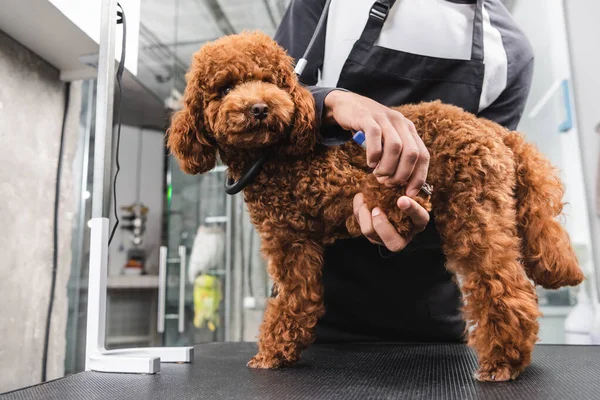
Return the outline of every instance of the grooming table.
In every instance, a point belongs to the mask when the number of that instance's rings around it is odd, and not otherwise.
[[[253,370],[246,367],[246,362],[255,354],[256,345],[247,343],[218,343],[195,346],[195,361],[190,364],[162,364],[161,371],[155,375],[142,375],[84,372],[54,381],[2,395],[0,399],[55,399],[59,400],[80,399],[161,399],[391,399],[525,399],[529,400],[546,399],[600,399],[600,346],[566,346],[538,345],[534,354],[533,363],[517,380],[509,383],[479,383],[470,378],[476,366],[475,354],[464,345],[429,345],[372,344],[324,345],[313,346],[304,353],[303,360],[294,367],[280,370]]]

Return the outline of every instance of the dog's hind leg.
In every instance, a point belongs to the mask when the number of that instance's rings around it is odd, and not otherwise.
[[[477,353],[480,367],[473,376],[479,381],[503,381],[514,379],[530,364],[532,351],[537,340],[538,324],[537,319],[539,315],[535,291],[516,261],[492,256],[497,260],[489,260],[487,266],[499,262],[503,262],[503,269],[497,273],[487,273],[483,271],[475,271],[466,264],[475,263],[487,264],[484,260],[458,261],[450,261],[458,271],[471,271],[459,273],[463,281],[461,287],[465,305],[463,311],[469,328],[468,343]]]
[[[263,242],[263,251],[269,260],[268,271],[275,283],[277,295],[268,301],[259,335],[259,352],[247,365],[253,368],[276,368],[292,364],[300,358],[301,351],[314,341],[316,322],[324,313],[322,298],[321,274],[323,247],[315,242],[307,239],[289,240],[282,241],[280,238]]]
[[[516,201],[513,195],[514,169],[510,160],[502,151],[483,157],[469,157],[461,155],[449,160],[447,172],[442,170],[438,194],[434,193],[433,203],[437,226],[441,235],[448,268],[458,276],[463,296],[463,314],[467,324],[469,345],[476,350],[480,367],[474,376],[480,381],[503,381],[513,379],[530,363],[539,328],[537,319],[540,315],[534,286],[529,281],[522,265],[521,242],[517,232],[516,213]]]
[[[463,313],[468,329],[468,343],[478,354],[479,368],[475,375],[476,379],[484,381],[503,381],[514,379],[530,363],[532,351],[537,340],[539,311],[534,286],[529,282],[520,262],[520,241],[515,232],[514,215],[509,204],[499,205],[484,200],[481,204],[468,207],[452,201],[451,212],[446,212],[438,224],[444,240],[444,250],[448,260],[447,267],[459,277],[464,306]]]

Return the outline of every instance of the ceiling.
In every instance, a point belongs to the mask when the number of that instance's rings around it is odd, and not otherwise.
[[[140,44],[138,64],[139,64],[138,78],[145,86],[160,98],[165,99],[171,94],[171,89],[175,88],[181,93],[185,85],[184,76],[194,53],[206,42],[227,34],[250,30],[258,29],[272,36],[289,0],[178,0],[174,1],[154,0],[141,0]]]

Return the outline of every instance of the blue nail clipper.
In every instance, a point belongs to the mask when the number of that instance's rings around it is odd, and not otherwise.
[[[366,137],[364,132],[362,131],[358,131],[354,133],[353,138],[354,142],[361,146],[362,148],[366,150]],[[429,196],[433,195],[432,194],[432,186],[425,182],[421,188],[421,190]]]
[[[366,145],[365,140],[366,142],[366,137],[363,131],[357,131],[353,136],[353,140],[364,149],[366,150]]]

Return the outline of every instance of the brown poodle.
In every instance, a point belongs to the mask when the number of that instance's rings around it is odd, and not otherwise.
[[[247,365],[256,368],[277,368],[296,362],[302,350],[313,341],[316,322],[324,313],[321,273],[324,246],[338,239],[362,235],[353,215],[353,197],[361,191],[369,208],[380,207],[401,234],[411,232],[411,220],[395,205],[404,188],[389,188],[378,183],[367,164],[365,151],[352,141],[338,148],[319,145],[314,100],[310,92],[299,84],[293,70],[293,60],[269,36],[256,32],[227,36],[205,45],[195,54],[187,79],[183,109],[174,114],[168,133],[168,146],[186,173],[200,174],[214,168],[217,156],[228,166],[229,177],[238,180],[266,150],[270,156],[255,179],[243,191],[252,221],[261,235],[263,253],[268,260],[268,270],[275,283],[277,296],[268,302],[260,332],[258,353]],[[461,284],[469,345],[477,351],[480,366],[474,377],[486,381],[504,381],[515,378],[529,364],[537,336],[539,311],[533,282],[549,289],[578,284],[584,280],[566,232],[555,218],[561,214],[563,189],[552,166],[522,135],[448,105],[434,102],[395,108],[414,123],[431,156],[428,182],[434,187],[432,196],[421,193],[416,200],[435,215],[449,269]]]

